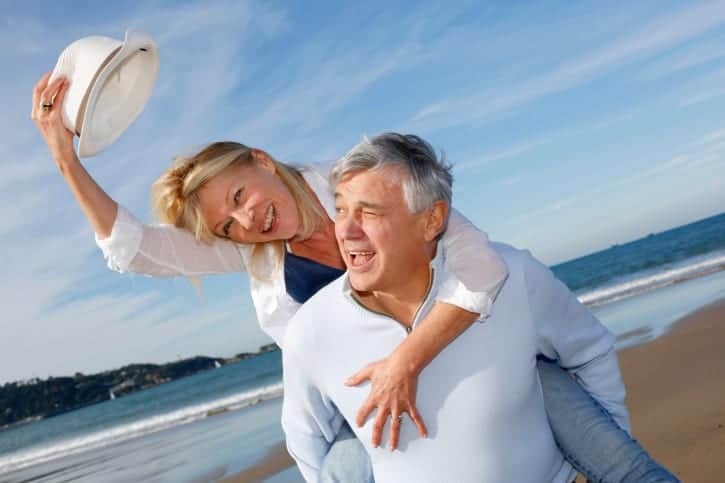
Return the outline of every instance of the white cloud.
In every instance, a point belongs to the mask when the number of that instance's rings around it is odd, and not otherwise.
[[[695,37],[725,22],[725,2],[709,2],[695,7],[682,9],[672,14],[664,15],[645,26],[635,33],[624,37],[604,47],[564,63],[555,69],[532,77],[516,84],[498,88],[487,88],[483,90],[474,90],[461,97],[441,99],[421,108],[408,123],[414,128],[430,130],[464,124],[479,120],[486,120],[538,99],[582,85],[611,70]]]
[[[666,57],[653,63],[645,69],[645,78],[649,80],[657,79],[675,74],[707,64],[725,57],[725,42],[719,41],[689,45]]]
[[[503,159],[514,158],[529,151],[535,146],[544,141],[538,140],[536,141],[529,141],[518,144],[500,151],[484,154],[480,157],[459,162],[454,165],[456,171],[462,171],[483,166]]]
[[[629,185],[647,182],[651,183],[657,177],[676,171],[684,172],[711,163],[718,163],[725,167],[725,142],[716,143],[712,142],[719,140],[721,131],[717,130],[704,137],[709,142],[702,144],[703,137],[689,143],[690,149],[659,162],[654,163],[627,176],[616,178],[592,187],[588,187],[584,190],[572,193],[564,197],[553,200],[540,207],[509,218],[506,223],[510,225],[521,225],[531,220],[554,214],[568,208],[591,205],[591,200],[612,193],[632,192],[624,189]],[[673,174],[672,179],[677,179]]]

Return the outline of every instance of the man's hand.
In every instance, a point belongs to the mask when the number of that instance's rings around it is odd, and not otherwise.
[[[372,442],[375,447],[379,447],[383,431],[389,415],[391,419],[391,425],[388,446],[391,451],[397,448],[403,413],[407,413],[418,429],[421,437],[427,437],[427,430],[423,421],[415,406],[418,373],[409,369],[406,364],[399,362],[392,357],[371,363],[344,382],[349,386],[356,386],[368,380],[371,382],[371,389],[368,397],[357,413],[356,423],[359,427],[364,425],[371,412],[377,408],[373,429]]]

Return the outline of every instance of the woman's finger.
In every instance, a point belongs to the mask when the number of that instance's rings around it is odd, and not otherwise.
[[[39,100],[39,97],[42,92],[47,86],[49,78],[52,72],[48,70],[48,72],[44,74],[34,87],[33,92],[33,100]]]
[[[370,379],[373,372],[374,364],[370,364],[355,374],[346,379],[345,384],[347,386],[356,386],[360,384],[365,381]]]
[[[43,90],[40,97],[39,104],[52,104],[53,100],[56,95],[59,88],[64,79],[63,77],[59,77],[49,84]]]
[[[411,419],[416,426],[418,430],[421,437],[426,438],[428,434],[427,429],[423,420],[416,407],[411,404],[408,409],[408,413]]]
[[[41,78],[36,84],[33,89],[32,99],[31,116],[32,120],[36,118],[36,112],[39,108],[40,100],[42,91],[46,88],[48,80],[51,74],[51,71],[49,71],[41,77]]]
[[[370,396],[368,397],[361,407],[360,407],[356,416],[356,423],[358,427],[362,427],[365,423],[368,417],[375,407],[375,404]]]
[[[391,426],[389,438],[389,449],[392,451],[396,449],[398,445],[399,440],[399,436],[403,415],[403,413],[396,410],[391,412]]]
[[[55,115],[56,118],[62,119],[62,109],[63,101],[68,89],[69,85],[68,81],[65,79],[63,79],[53,102],[54,108],[51,113]]]
[[[389,410],[386,408],[378,408],[378,410],[373,427],[372,439],[372,443],[374,447],[379,447],[382,438],[382,434],[389,415]]]

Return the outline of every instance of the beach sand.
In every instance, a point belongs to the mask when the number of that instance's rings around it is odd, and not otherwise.
[[[619,355],[622,372],[628,392],[627,404],[631,412],[634,435],[655,458],[685,482],[725,482],[725,349],[725,299],[721,299],[686,316],[676,322],[672,331],[650,343],[621,351]]]
[[[684,482],[712,483],[725,481],[725,354],[725,299],[721,299],[686,316],[674,323],[671,331],[650,343],[622,350],[619,354],[620,363],[628,393],[627,403],[631,413],[634,435],[652,455]],[[276,447],[261,461],[254,466],[224,481],[228,483],[254,482],[262,480],[294,464],[281,444]]]

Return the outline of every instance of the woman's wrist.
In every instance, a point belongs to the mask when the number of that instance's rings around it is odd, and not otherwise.
[[[73,149],[65,150],[61,152],[54,153],[54,160],[59,170],[63,173],[67,170],[76,166],[80,165],[81,163],[77,155]]]
[[[412,339],[409,337],[394,350],[388,358],[391,364],[401,369],[407,374],[412,377],[417,377],[427,364],[427,362],[424,355],[425,351],[419,349]]]

